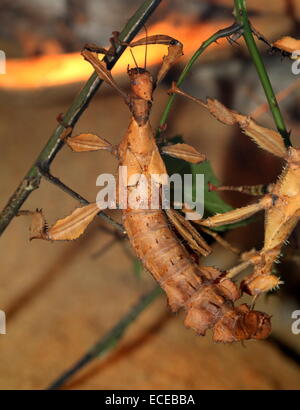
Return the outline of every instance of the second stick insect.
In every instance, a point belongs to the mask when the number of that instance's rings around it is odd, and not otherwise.
[[[191,99],[205,108],[216,118],[223,123],[229,125],[237,124],[245,134],[251,138],[261,148],[284,160],[286,164],[276,182],[267,186],[245,186],[237,187],[231,186],[211,187],[216,190],[231,190],[261,196],[259,200],[250,205],[204,219],[194,221],[202,226],[213,228],[245,220],[259,211],[265,211],[265,231],[263,248],[258,251],[252,250],[241,255],[242,263],[228,272],[228,277],[234,276],[250,265],[254,266],[253,273],[247,276],[241,284],[241,289],[256,299],[260,294],[274,289],[283,283],[278,276],[273,274],[273,264],[278,260],[282,247],[287,240],[300,219],[300,149],[286,144],[282,136],[276,131],[260,126],[251,117],[243,115],[224,106],[218,101],[213,99],[201,100],[189,95],[181,90],[173,83],[170,93],[175,93]]]
[[[172,210],[152,209],[151,202],[154,192],[152,182],[162,188],[167,171],[154,137],[149,120],[154,90],[169,69],[182,54],[182,44],[169,36],[156,35],[131,43],[130,47],[146,44],[164,44],[168,46],[168,54],[163,58],[163,62],[155,81],[145,68],[136,67],[128,70],[131,92],[127,94],[121,90],[106,67],[105,63],[99,60],[95,51],[99,51],[94,46],[83,50],[82,55],[94,68],[101,79],[105,81],[123,97],[130,110],[132,117],[126,133],[117,147],[113,147],[108,141],[93,134],[82,134],[71,137],[71,129],[66,130],[65,141],[76,152],[108,149],[118,158],[120,166],[127,167],[127,176],[119,182],[125,189],[133,202],[123,209],[123,223],[130,242],[136,254],[167,294],[169,306],[175,312],[184,307],[186,314],[185,325],[203,336],[210,327],[213,331],[214,341],[223,342],[243,341],[249,339],[262,339],[268,336],[271,329],[270,318],[267,314],[252,310],[245,304],[234,306],[234,302],[241,297],[239,287],[218,268],[199,266],[175,233],[175,229],[193,251],[205,256],[211,252],[209,247],[195,228],[180,214]],[[41,211],[34,213],[34,222],[31,229],[31,237],[53,240],[72,240],[80,236],[99,211],[98,205],[94,203],[77,209],[69,216],[57,221],[52,227],[47,228]],[[171,155],[195,163],[203,161],[206,157],[188,144],[176,144],[164,150]],[[145,178],[146,182],[148,204],[141,203],[142,182]],[[173,229],[169,224],[167,216],[173,225]],[[137,175],[133,182],[132,177]]]

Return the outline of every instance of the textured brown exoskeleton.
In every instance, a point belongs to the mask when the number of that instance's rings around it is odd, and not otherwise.
[[[195,262],[168,222],[167,215],[179,233],[189,244],[192,249],[205,256],[210,252],[210,248],[191,224],[180,215],[173,210],[151,209],[150,203],[153,193],[150,180],[156,174],[155,184],[161,186],[165,182],[160,176],[168,174],[159,151],[149,121],[153,91],[166,72],[182,54],[182,44],[167,36],[157,35],[131,43],[131,47],[143,44],[157,43],[169,45],[168,55],[164,57],[162,66],[155,81],[146,69],[137,67],[128,70],[131,92],[127,95],[118,87],[104,63],[100,61],[95,53],[95,48],[83,50],[82,55],[92,64],[99,76],[120,93],[128,106],[132,115],[129,126],[118,147],[112,147],[109,142],[93,134],[82,134],[70,137],[71,130],[66,131],[65,141],[75,151],[90,151],[100,149],[109,150],[117,156],[120,166],[127,167],[127,178],[118,182],[127,190],[128,196],[134,199],[134,206],[129,205],[122,211],[124,226],[131,244],[136,254],[167,294],[169,306],[174,313],[183,307],[187,313],[185,325],[193,329],[200,335],[204,335],[207,329],[212,328],[214,341],[229,342],[251,339],[263,339],[269,335],[271,328],[269,315],[251,309],[245,304],[234,308],[234,303],[240,296],[240,291],[233,281],[216,268],[199,266]],[[99,211],[97,204],[91,204],[75,210],[70,216],[56,222],[51,228],[45,228],[44,218],[40,212],[35,213],[36,222],[32,227],[32,236],[50,240],[72,240],[79,236]],[[177,144],[166,148],[164,153],[196,163],[204,160],[205,156],[186,144]],[[141,178],[129,183],[129,179],[137,173],[148,181],[147,192],[148,204],[141,204]]]
[[[237,124],[245,134],[251,138],[262,148],[283,159],[286,163],[276,183],[266,186],[241,187],[227,186],[213,188],[219,190],[233,190],[250,194],[263,196],[260,200],[250,205],[204,219],[194,221],[201,225],[212,228],[244,220],[261,210],[265,210],[265,225],[264,246],[259,252],[253,251],[242,254],[241,258],[243,262],[228,273],[228,277],[237,273],[252,264],[254,268],[253,272],[241,283],[241,289],[247,293],[256,297],[262,293],[269,291],[277,287],[282,283],[279,277],[272,273],[272,267],[279,257],[281,249],[300,219],[300,148],[286,147],[282,136],[273,130],[262,127],[249,117],[240,114],[223,106],[219,101],[210,99],[205,102],[190,96],[179,89],[174,84],[169,92],[180,94],[193,100],[209,110],[212,115],[225,124],[230,125]]]

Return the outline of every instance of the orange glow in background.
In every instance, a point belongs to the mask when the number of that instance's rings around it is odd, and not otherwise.
[[[28,89],[74,83],[82,81],[86,81],[93,71],[89,63],[85,61],[79,52],[73,53],[40,56],[36,57],[15,59],[8,59],[6,63],[6,74],[0,76],[0,88]],[[194,23],[176,24],[172,20],[155,23],[148,29],[148,35],[159,34],[166,34],[175,38],[182,42],[184,46],[184,60],[193,53],[200,45],[205,40],[216,31],[221,28],[228,25],[229,21],[221,21],[217,23]],[[159,45],[149,45],[147,55],[147,67],[159,64],[162,60],[162,56],[167,52],[167,47]],[[129,50],[127,49],[117,63],[112,72],[115,75],[126,72],[128,64],[131,66],[135,65]],[[143,67],[144,63],[145,47],[141,46],[133,49],[134,55],[139,65]],[[144,33],[138,37],[145,37]]]

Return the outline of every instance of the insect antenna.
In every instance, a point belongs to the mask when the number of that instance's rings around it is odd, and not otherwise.
[[[145,52],[144,67],[145,71],[146,70],[147,60],[147,54],[148,38],[148,33],[146,25],[144,23],[144,26],[143,24],[146,36]]]
[[[130,52],[134,61],[136,68],[138,68],[138,65],[133,52],[131,46],[130,48]]]

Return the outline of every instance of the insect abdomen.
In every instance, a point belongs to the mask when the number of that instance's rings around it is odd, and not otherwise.
[[[189,299],[202,284],[202,280],[197,273],[198,269],[184,248],[170,229],[167,223],[165,216],[161,210],[129,210],[124,212],[124,225],[131,243],[137,255],[142,261],[144,265],[151,273],[165,291],[168,297],[168,301],[172,311],[176,311],[185,305]]]
[[[235,308],[233,302],[240,297],[240,291],[230,279],[223,278],[220,271],[212,267],[200,267],[194,263],[191,257],[175,235],[170,229],[162,210],[130,210],[123,210],[124,226],[136,254],[167,294],[169,304],[173,312],[183,307],[187,312],[185,325],[191,328],[201,335],[205,334],[207,329],[212,328],[214,340],[220,342],[230,342],[254,338],[264,338],[271,332],[270,320],[268,316],[260,312],[252,311],[245,305]]]

